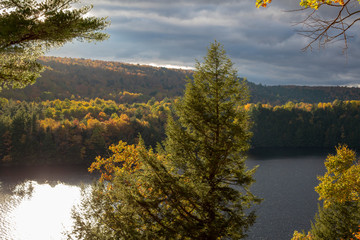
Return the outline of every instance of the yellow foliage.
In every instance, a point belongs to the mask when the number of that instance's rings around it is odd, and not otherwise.
[[[54,130],[60,127],[61,123],[51,118],[46,118],[43,120],[39,120],[39,124],[41,128],[45,129],[50,128],[52,130]]]
[[[120,119],[120,121],[126,123],[130,123],[130,119],[127,114],[121,114]]]
[[[84,123],[80,123],[79,126],[79,127],[81,130],[85,130],[86,129],[86,125]]]
[[[256,6],[257,8],[262,7],[267,7],[267,4],[271,3],[272,0],[257,0],[256,2]]]
[[[320,181],[320,183],[315,189],[319,195],[319,200],[324,200],[324,207],[327,207],[336,202],[338,203],[342,203],[350,201],[360,201],[360,167],[359,162],[356,158],[355,152],[350,149],[345,145],[336,148],[336,155],[329,155],[326,160],[325,164],[327,171],[324,176],[317,177]]]
[[[65,119],[62,124],[64,126],[68,127],[73,126],[73,123],[71,122],[67,119]]]
[[[101,175],[100,181],[106,180],[108,181],[112,180],[114,173],[119,172],[123,172],[125,171],[131,174],[139,169],[140,165],[139,164],[139,149],[142,146],[129,145],[125,142],[121,141],[116,145],[112,145],[108,148],[113,154],[108,158],[103,158],[99,156],[96,159],[91,165],[88,170],[92,172],[96,170],[100,171]]]
[[[126,91],[122,91],[124,92],[119,92],[119,96],[125,96],[138,97],[142,95],[141,93],[133,93]]]
[[[89,128],[93,128],[97,126],[103,127],[101,126],[103,126],[100,121],[94,118],[89,118],[86,123],[88,129]]]
[[[313,104],[306,103],[300,102],[301,103],[297,103],[296,106],[298,109],[302,109],[302,110],[310,112],[312,110]]]
[[[91,119],[92,118],[91,113],[90,113],[86,114],[87,115],[83,118],[87,119]]]
[[[291,240],[309,240],[313,239],[309,231],[307,234],[306,236],[305,233],[301,233],[297,231],[294,231],[293,236]]]
[[[269,109],[273,107],[269,104],[262,104],[263,109],[264,108],[268,108]]]
[[[344,5],[344,0],[301,0],[299,4],[300,4],[301,7],[307,8],[311,8],[317,10],[319,7],[320,6],[324,4],[329,5],[340,5],[340,6]],[[267,4],[271,3],[271,0],[256,0],[256,6],[257,8],[262,7],[267,7]]]
[[[140,125],[144,127],[150,127],[150,125],[148,121],[143,120],[139,120]]]

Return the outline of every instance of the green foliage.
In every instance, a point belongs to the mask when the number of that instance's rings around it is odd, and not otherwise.
[[[335,203],[327,208],[319,206],[318,211],[310,230],[313,240],[321,240],[325,239],[327,240],[352,239],[354,234],[358,229],[360,221],[360,212],[358,203],[350,202],[344,203]]]
[[[41,54],[42,53],[39,48],[33,47],[26,50],[28,51],[26,52],[16,49],[12,51],[0,51],[0,90],[1,90],[10,86],[14,88],[22,88],[30,84],[34,83],[36,79],[40,76],[40,74],[44,69],[42,65],[36,61]]]
[[[92,161],[95,157],[106,153],[108,146],[121,140],[131,144],[135,143],[139,132],[147,145],[156,146],[156,143],[164,140],[167,114],[174,105],[168,98],[158,102],[154,98],[146,103],[120,104],[110,100],[92,99],[87,101],[81,100],[58,100],[38,102],[22,102],[0,98],[0,148],[0,160],[4,158],[1,163],[7,164],[24,163],[29,164],[40,163],[46,159],[47,162],[80,162]],[[253,148],[264,147],[328,147],[339,142],[343,142],[353,147],[358,147],[360,140],[360,126],[358,122],[360,118],[360,101],[353,101],[343,102],[338,102],[331,103],[308,104],[300,103],[291,103],[281,106],[260,105],[248,104],[241,108],[251,114],[253,122],[252,127],[252,144]],[[24,126],[21,135],[15,136],[15,125]],[[18,145],[21,138],[24,145]],[[14,148],[15,144],[20,148]]]
[[[165,152],[168,156],[176,171],[184,171],[182,177],[188,178],[190,183],[184,187],[192,196],[191,201],[197,202],[199,210],[197,217],[201,219],[197,224],[197,228],[189,230],[193,234],[191,239],[213,239],[222,238],[236,239],[243,238],[247,229],[255,220],[253,212],[246,214],[244,210],[259,200],[249,192],[249,187],[253,181],[252,175],[254,170],[246,170],[245,163],[245,153],[249,147],[248,141],[251,135],[249,131],[249,121],[246,113],[239,108],[248,101],[248,90],[245,82],[240,82],[229,58],[225,55],[225,51],[219,43],[215,42],[210,47],[203,63],[197,62],[193,80],[188,81],[184,97],[175,104],[175,118],[170,118],[166,130],[167,138],[165,142]]]
[[[315,189],[319,194],[319,200],[323,200],[323,207],[319,207],[318,213],[315,217],[315,221],[312,225],[307,237],[296,232],[294,234],[293,240],[300,239],[318,240],[327,239],[332,240],[347,239],[353,239],[354,235],[358,229],[360,222],[360,203],[359,198],[360,168],[355,152],[351,150],[346,146],[340,146],[336,148],[337,152],[336,155],[329,155],[326,160],[325,164],[327,171],[324,176],[317,177],[321,181]]]
[[[158,146],[157,152],[145,148],[141,140],[138,145],[126,146],[122,142],[110,148],[114,154],[108,159],[99,158],[93,163],[91,170],[98,169],[102,171],[103,179],[109,180],[95,185],[91,194],[82,205],[80,211],[74,211],[75,226],[69,235],[81,239],[229,239],[245,238],[247,229],[255,222],[255,213],[248,208],[261,201],[250,193],[249,187],[254,180],[252,176],[256,169],[248,170],[245,164],[245,153],[249,146],[248,142],[250,137],[248,117],[241,107],[248,98],[246,83],[239,81],[230,61],[219,43],[215,42],[210,47],[203,63],[197,63],[197,69],[193,80],[188,80],[184,97],[177,101],[174,116],[169,118],[166,132],[167,136],[163,147]]]
[[[152,106],[145,104],[117,104],[113,101],[107,101],[100,99],[85,101],[68,100],[62,101],[58,100],[41,102],[42,103],[16,101],[0,98],[0,164],[32,164],[53,163],[89,163],[98,155],[102,155],[106,153],[108,146],[120,140],[135,143],[138,133],[141,133],[149,145],[155,146],[157,142],[164,139],[164,127],[166,120],[166,114],[171,103],[167,101],[155,101]]]
[[[332,102],[337,99],[342,101],[349,100],[360,100],[360,88],[350,87],[328,86],[288,86],[284,85],[276,86],[266,86],[259,84],[255,84],[250,82],[248,83],[251,94],[250,102],[255,103],[269,104],[276,105],[283,105],[290,101],[297,103],[303,102],[306,103]]]
[[[360,119],[360,101],[335,101],[331,103],[308,104],[304,103],[290,103],[280,106],[271,106],[267,104],[247,105],[254,123],[252,130],[254,134],[251,144],[255,147],[321,147],[329,148],[340,143],[349,145],[354,148],[360,148],[360,126],[358,122]]]
[[[0,64],[0,81],[1,87],[12,87],[19,88],[34,83],[35,80],[44,69],[36,60],[41,55],[51,47],[57,47],[75,39],[82,41],[100,41],[107,38],[107,34],[100,32],[110,23],[104,18],[89,17],[85,15],[91,10],[92,6],[85,6],[78,8],[74,8],[74,4],[80,2],[79,0],[53,0],[47,1],[25,0],[5,0],[0,2]]]
[[[355,202],[347,202],[345,203],[334,203],[330,206],[326,208],[319,205],[318,212],[315,217],[315,222],[311,224],[311,229],[306,235],[304,232],[300,233],[295,230],[292,240],[348,240],[359,239],[358,230],[359,225],[360,221],[360,215],[359,204]]]

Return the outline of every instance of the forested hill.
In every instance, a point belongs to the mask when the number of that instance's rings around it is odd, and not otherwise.
[[[42,77],[33,85],[20,90],[7,90],[2,92],[0,96],[8,98],[13,98],[21,100],[32,100],[40,98],[40,100],[47,100],[71,98],[87,98],[91,99],[96,97],[109,100],[124,101],[128,102],[133,100],[142,101],[146,101],[151,98],[162,99],[166,97],[178,96],[182,94],[184,88],[186,76],[191,76],[191,72],[183,70],[171,69],[148,66],[96,60],[66,58],[52,57],[43,57],[39,62],[49,67],[46,71],[42,73]]]
[[[360,88],[350,87],[328,86],[330,87],[320,86],[265,86],[256,84],[249,82],[249,86],[252,93],[252,97],[251,102],[254,103],[260,102],[263,103],[269,103],[273,105],[279,105],[287,103],[288,101],[299,102],[313,103],[326,102],[332,102],[337,99],[340,100],[360,100]]]
[[[12,98],[19,100],[32,100],[75,99],[91,99],[96,97],[114,100],[118,102],[143,102],[148,100],[153,97],[160,100],[166,97],[171,98],[177,96],[182,95],[187,77],[191,77],[193,71],[177,69],[171,69],[142,65],[138,65],[96,60],[64,58],[54,57],[42,57],[40,62],[49,67],[35,84],[24,89],[10,90],[5,90],[0,93],[0,97]],[[343,100],[360,100],[360,88],[334,87],[281,86],[267,86],[259,85],[249,82],[251,93],[251,102],[256,103],[284,104],[289,101],[314,103],[323,102],[331,102],[336,99]]]

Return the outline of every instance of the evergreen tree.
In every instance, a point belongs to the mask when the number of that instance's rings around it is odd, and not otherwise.
[[[86,152],[87,157],[93,161],[94,160],[96,156],[103,154],[106,150],[107,148],[105,140],[103,134],[104,134],[104,130],[102,130],[102,128],[98,126],[95,126],[92,132],[91,137],[85,142],[87,142],[86,147],[87,151]]]
[[[231,61],[226,55],[225,51],[219,43],[215,41],[210,47],[203,63],[197,62],[194,80],[189,80],[187,84],[184,97],[175,105],[175,118],[169,118],[166,134],[165,151],[171,164],[179,171],[183,171],[181,177],[190,180],[183,187],[192,201],[196,202],[195,206],[201,216],[191,229],[193,232],[192,239],[216,239],[220,237],[237,239],[245,236],[245,231],[255,220],[253,213],[246,215],[243,209],[257,199],[248,191],[248,187],[253,181],[252,175],[253,171],[247,171],[245,165],[245,154],[249,146],[248,141],[250,137],[248,116],[240,109],[248,100],[248,90],[245,82],[239,82],[236,71]]]
[[[107,39],[107,34],[100,32],[109,24],[105,18],[87,17],[86,14],[91,10],[92,6],[86,6],[79,8],[74,8],[74,4],[80,2],[80,0],[44,0],[40,1],[36,0],[1,0],[0,6],[0,87],[23,87],[29,84],[33,83],[43,69],[43,66],[36,61],[38,57],[50,48],[60,46],[74,39],[89,41],[97,41]]]
[[[230,59],[226,55],[222,46],[217,42],[211,44],[203,63],[197,63],[194,79],[188,81],[184,97],[177,102],[174,116],[169,118],[167,129],[167,137],[162,147],[159,146],[156,153],[152,150],[146,150],[142,141],[136,146],[127,146],[122,142],[110,148],[114,153],[109,159],[97,158],[90,169],[102,170],[102,179],[108,180],[95,186],[91,196],[82,203],[83,211],[74,212],[75,226],[69,237],[73,236],[80,239],[238,239],[246,237],[246,230],[255,222],[255,213],[249,209],[252,205],[261,201],[250,193],[249,187],[254,180],[252,176],[255,169],[247,170],[245,163],[245,154],[249,147],[248,141],[250,137],[248,117],[241,107],[248,99],[246,83],[239,81]]]
[[[315,217],[315,221],[312,225],[311,230],[312,240],[320,240],[327,239],[325,240],[352,239],[354,236],[354,234],[358,229],[360,221],[360,212],[358,203],[351,202],[347,202],[342,204],[336,203],[326,208],[324,207],[319,207],[318,213]]]

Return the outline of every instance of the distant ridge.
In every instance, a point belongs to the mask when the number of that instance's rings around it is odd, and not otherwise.
[[[293,85],[271,86],[265,86],[249,82],[249,87],[252,93],[252,102],[255,103],[259,102],[264,103],[270,103],[274,105],[283,104],[289,101],[298,102],[314,103],[323,102],[332,102],[336,100],[340,100],[344,101],[349,100],[360,100],[360,88],[353,87],[337,86],[297,86]]]
[[[0,93],[0,97],[12,98],[18,100],[25,100],[29,101],[38,100],[46,100],[72,98],[97,98],[110,99],[119,102],[124,102],[147,101],[153,97],[159,100],[166,97],[170,98],[182,95],[187,77],[191,77],[193,72],[188,70],[140,65],[108,61],[95,60],[72,58],[48,57],[41,57],[40,62],[49,67],[37,81],[34,85],[22,89],[10,90],[5,90]],[[360,100],[360,88],[350,87],[321,87],[299,86],[265,86],[249,82],[249,86],[251,93],[251,102],[256,103],[284,104],[289,101],[314,103],[321,102],[331,102],[335,100]]]

